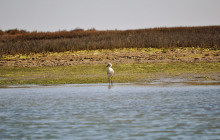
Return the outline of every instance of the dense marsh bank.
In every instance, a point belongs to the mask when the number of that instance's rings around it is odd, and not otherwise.
[[[220,66],[220,26],[202,26],[200,27],[182,27],[164,28],[142,29],[121,31],[119,30],[103,31],[78,29],[70,31],[46,32],[31,32],[20,30],[16,30],[0,31],[0,85],[21,84],[56,84],[89,83],[107,83],[105,66],[108,62],[112,63],[115,70],[114,82],[122,83],[133,82],[149,82],[165,78],[210,81],[210,80],[219,81]]]
[[[5,55],[9,54],[13,55],[18,54],[45,53],[51,52],[53,53],[60,52],[73,51],[88,50],[108,49],[113,50],[113,49],[134,48],[143,48],[174,49],[180,47],[184,48],[189,47],[220,49],[220,26],[200,26],[196,27],[181,27],[159,28],[128,30],[124,31],[116,30],[98,31],[94,29],[92,30],[88,30],[78,29],[69,31],[47,32],[29,32],[21,30],[10,30],[3,32],[0,31],[0,55]]]

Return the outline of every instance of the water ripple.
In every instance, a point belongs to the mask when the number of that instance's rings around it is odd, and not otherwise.
[[[220,86],[168,86],[164,87],[156,86],[149,86],[125,84],[115,84],[113,88],[109,90],[108,85],[102,84],[98,85],[67,85],[42,87],[20,88],[0,88],[0,139],[161,139],[219,139],[220,129]]]

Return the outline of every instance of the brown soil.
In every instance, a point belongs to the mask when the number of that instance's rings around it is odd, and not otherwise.
[[[0,59],[0,66],[15,66],[24,67],[47,66],[65,66],[69,65],[88,64],[101,64],[110,62],[113,63],[156,63],[179,62],[220,62],[220,51],[210,51],[192,50],[177,50],[155,51],[151,52],[140,50],[116,50],[110,51],[112,50],[89,51],[63,53],[40,55],[29,56],[26,58],[21,58],[11,57],[5,58]]]

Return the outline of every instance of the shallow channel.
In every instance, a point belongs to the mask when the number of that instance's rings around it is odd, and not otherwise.
[[[45,86],[32,85],[20,86],[12,86],[8,88],[0,88],[0,139],[91,139],[158,139],[162,138],[173,139],[220,139],[220,85],[157,85],[159,86],[128,84],[115,84],[111,87],[107,84],[83,84],[81,85],[67,85]]]

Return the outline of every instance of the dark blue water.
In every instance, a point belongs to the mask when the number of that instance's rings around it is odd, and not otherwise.
[[[115,84],[113,88],[109,90],[107,84],[90,84],[86,85],[71,85],[49,86],[32,86],[28,88],[0,88],[0,139],[78,139],[141,139],[158,139],[162,138],[167,139],[220,139],[220,86],[164,86],[150,86],[127,84]]]

